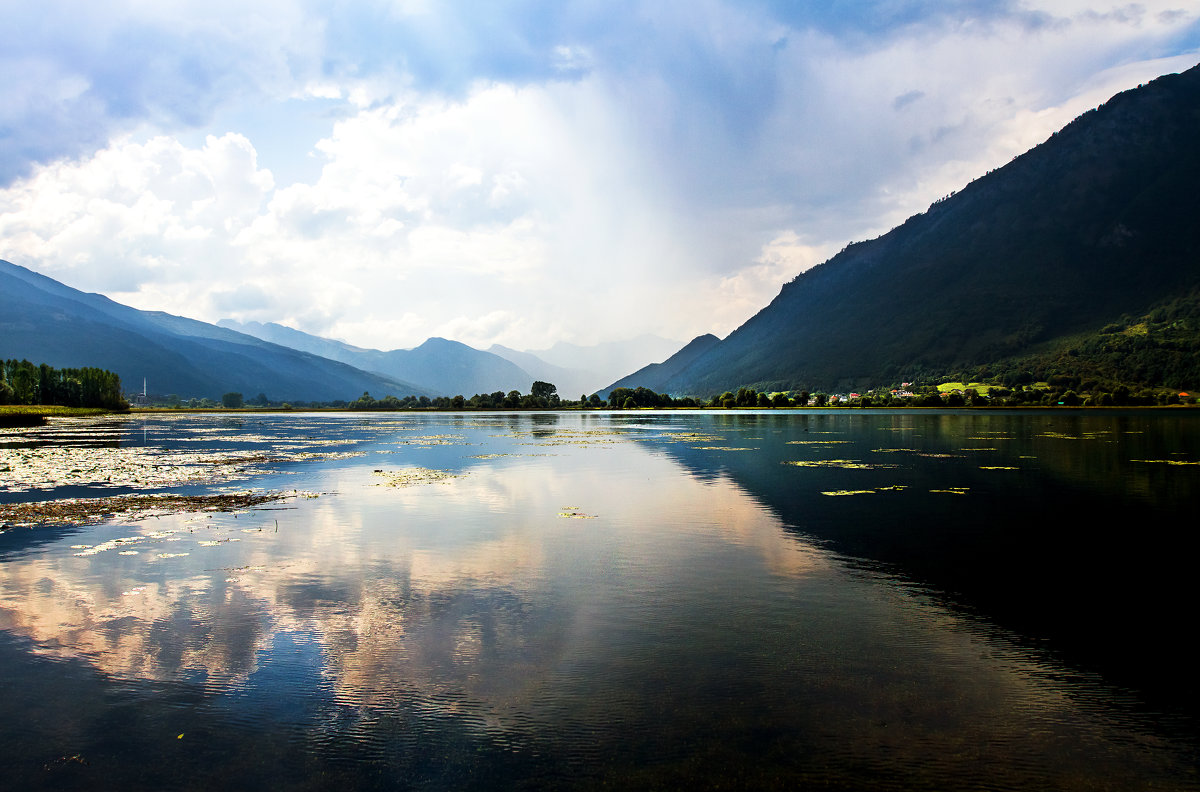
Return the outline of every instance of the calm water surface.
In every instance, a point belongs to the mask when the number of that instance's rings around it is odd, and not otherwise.
[[[279,492],[282,500],[236,513],[136,514],[89,526],[16,527],[0,534],[0,787],[18,789],[628,788],[1065,789],[1200,789],[1200,707],[1194,672],[1196,509],[1200,502],[1200,415],[1182,412],[1015,413],[723,413],[151,416],[72,422],[0,434],[0,503],[145,492]]]

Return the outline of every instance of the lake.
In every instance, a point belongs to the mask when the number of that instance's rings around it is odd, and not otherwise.
[[[1200,789],[1200,704],[1195,671],[1197,508],[1200,504],[1200,411],[1026,412],[849,411],[150,415],[53,422],[0,435],[0,630],[0,786],[13,789],[509,789],[513,788]]]

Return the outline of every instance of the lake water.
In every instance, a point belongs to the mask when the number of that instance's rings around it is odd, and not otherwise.
[[[231,512],[138,508],[85,527],[35,520],[0,533],[0,785],[12,789],[508,789],[513,788],[1200,789],[1200,702],[1195,679],[1197,507],[1200,503],[1200,410],[1105,413],[878,412],[160,415],[99,419],[0,432],[0,505],[73,497],[262,492],[277,499]]]

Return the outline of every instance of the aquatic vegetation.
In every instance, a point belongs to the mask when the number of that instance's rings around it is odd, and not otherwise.
[[[786,442],[787,445],[816,445],[821,446],[837,444],[848,444],[852,442],[848,440],[795,440]]]
[[[936,493],[960,495],[964,495],[969,491],[970,487],[946,487],[948,488],[930,489],[929,492]]]
[[[385,481],[375,486],[386,486],[399,488],[434,483],[446,483],[450,480],[467,474],[456,474],[449,471],[414,466],[393,471],[375,470],[373,475],[383,477]]]
[[[822,494],[828,496],[843,496],[865,494],[876,494],[875,490],[868,489],[866,490],[848,490],[822,491]]]
[[[1165,459],[1131,459],[1130,462],[1148,464],[1162,464],[1174,466],[1195,466],[1200,465],[1200,461],[1173,460]]]
[[[810,468],[832,468],[865,470],[896,469],[898,465],[886,464],[865,463],[859,460],[845,459],[826,459],[822,460],[788,460],[781,464]]]
[[[190,495],[162,494],[158,495],[127,495],[102,498],[76,498],[24,503],[0,504],[0,530],[15,527],[32,527],[40,525],[86,525],[116,518],[136,520],[155,515],[186,512],[228,512],[280,500],[288,496],[282,493],[247,493],[238,494]]]

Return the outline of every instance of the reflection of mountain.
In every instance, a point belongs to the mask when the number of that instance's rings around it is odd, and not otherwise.
[[[1083,789],[1184,775],[1195,754],[1169,739],[1148,747],[1141,720],[1123,722],[1098,687],[1054,676],[1057,666],[932,601],[923,590],[840,563],[782,527],[775,505],[750,496],[726,471],[761,485],[761,476],[796,477],[774,454],[713,449],[788,443],[783,416],[551,415],[325,418],[340,447],[353,436],[366,457],[308,470],[307,480],[327,495],[295,499],[285,510],[173,517],[85,529],[67,541],[5,556],[0,591],[0,719],[13,723],[9,755],[86,756],[106,786],[132,786],[384,788],[442,788],[756,786],[802,787],[814,777],[844,788],[923,787],[933,764],[946,786],[1049,788],[1062,777]],[[838,525],[857,501],[805,494],[785,512],[823,528]],[[5,776],[17,788],[48,785],[46,771],[39,762]],[[166,756],[149,767],[108,758],[117,740],[135,758]],[[388,476],[414,466],[436,466],[449,476]],[[972,433],[930,440],[931,450],[968,440]],[[701,475],[690,475],[662,450],[687,458]],[[224,446],[237,429],[231,425],[209,439]],[[1048,751],[1047,733],[1066,747]],[[880,473],[894,482],[899,467]]]
[[[701,450],[671,441],[658,447],[702,479],[725,474],[780,515],[794,531],[857,563],[882,568],[926,585],[953,605],[1016,632],[1030,645],[1048,645],[1074,663],[1109,674],[1114,681],[1146,690],[1165,706],[1200,707],[1189,651],[1190,637],[1183,605],[1194,598],[1192,580],[1195,493],[1186,469],[1129,461],[1170,456],[1159,443],[1194,431],[1185,416],[1160,417],[1147,426],[1145,415],[1055,416],[1052,426],[1031,416],[910,414],[865,416],[846,414],[805,415],[737,414],[717,417],[718,425],[734,431],[729,443],[756,447],[766,453]],[[834,441],[820,455],[862,460],[885,467],[879,470],[796,469],[777,460],[800,458],[823,441]],[[904,491],[830,498],[821,491],[905,485]],[[1020,470],[987,469],[991,466],[1029,468],[1028,476]],[[967,495],[935,491],[961,487]]]

